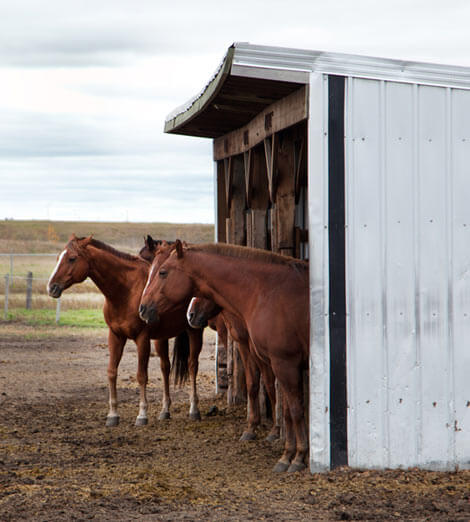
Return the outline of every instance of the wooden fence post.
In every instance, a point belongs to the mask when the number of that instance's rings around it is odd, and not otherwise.
[[[8,309],[9,289],[9,281],[10,277],[9,274],[6,274],[5,277],[5,297],[4,312],[4,316],[5,320],[8,320]]]
[[[32,308],[32,288],[33,274],[32,272],[28,272],[26,280],[26,309],[29,310]]]

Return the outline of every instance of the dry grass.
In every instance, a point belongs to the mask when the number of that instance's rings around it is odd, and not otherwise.
[[[0,220],[0,253],[30,253],[59,252],[73,232],[78,236],[88,236],[93,234],[95,238],[110,244],[116,248],[131,252],[137,252],[143,245],[143,239],[148,233],[155,238],[171,240],[178,238],[197,243],[208,242],[212,241],[214,237],[214,226],[209,224],[138,223],[71,222],[29,221]]]
[[[144,244],[144,237],[149,234],[156,238],[171,240],[178,238],[197,243],[213,241],[214,225],[198,224],[141,223],[65,222],[0,220],[0,254],[43,254],[47,253],[59,254],[73,232],[78,236],[88,236],[92,234],[96,238],[109,244],[120,250],[131,253],[137,253]],[[26,277],[29,271],[33,273],[33,294],[32,305],[33,309],[54,309],[57,301],[47,297],[46,286],[47,281],[56,264],[56,256],[23,255],[13,257],[13,279],[10,279],[9,294],[9,308],[25,307],[26,293]],[[89,279],[83,283],[72,287],[65,292],[61,300],[61,306],[63,310],[86,308],[94,309],[102,308],[103,298],[100,292]],[[4,275],[10,273],[11,267],[10,255],[0,256],[0,306],[4,305]]]

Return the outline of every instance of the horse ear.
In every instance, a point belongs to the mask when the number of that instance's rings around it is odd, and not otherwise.
[[[150,251],[153,252],[158,244],[158,241],[156,241],[149,235],[147,235],[147,237],[145,240],[145,244]]]
[[[76,233],[72,233],[70,237],[69,238],[70,241],[73,241],[78,239],[76,235],[74,234]]]
[[[175,242],[175,247],[178,259],[183,257],[183,245],[182,243],[178,238]]]
[[[84,238],[83,243],[82,241],[82,246],[88,246],[91,242],[93,238],[93,235],[89,235],[91,236]]]

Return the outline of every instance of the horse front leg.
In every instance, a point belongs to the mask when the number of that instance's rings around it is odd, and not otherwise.
[[[269,442],[273,442],[280,438],[280,427],[277,422],[276,411],[276,400],[275,377],[270,366],[262,361],[258,360],[265,388],[271,404],[272,427],[267,436],[265,440]]]
[[[160,366],[163,379],[163,391],[162,408],[159,416],[159,420],[163,420],[170,419],[170,408],[171,404],[170,391],[170,375],[171,365],[169,357],[169,344],[168,339],[155,341],[155,350],[160,359]]]
[[[190,404],[189,417],[193,420],[201,420],[201,416],[199,408],[199,400],[197,392],[197,384],[198,362],[203,343],[203,329],[188,329],[189,345],[189,360],[188,364],[189,368],[191,391],[190,389]]]
[[[247,441],[256,439],[256,430],[260,424],[261,420],[259,400],[259,369],[254,357],[250,352],[248,344],[245,342],[239,342],[239,352],[245,371],[245,376],[248,399],[247,409],[248,407],[248,423],[246,428],[240,437],[240,441]]]
[[[136,341],[138,356],[137,381],[140,389],[139,411],[135,423],[136,426],[143,426],[148,424],[148,419],[147,412],[148,404],[146,392],[146,388],[148,383],[148,364],[150,353],[150,340],[147,333],[143,333],[138,337]]]
[[[109,358],[107,374],[108,374],[109,402],[109,411],[107,415],[106,424],[107,427],[113,427],[118,425],[120,417],[119,416],[117,406],[117,389],[116,384],[119,364],[122,357],[124,347],[127,339],[116,335],[109,329],[108,336],[108,340]]]

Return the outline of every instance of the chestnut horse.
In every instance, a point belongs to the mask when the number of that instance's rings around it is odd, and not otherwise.
[[[309,340],[309,283],[308,266],[306,262],[260,250],[225,244],[216,244],[185,246],[176,240],[174,251],[160,267],[153,264],[141,299],[140,314],[143,319],[158,324],[161,316],[178,307],[191,296],[202,297],[212,300],[221,308],[242,319],[251,341],[252,348],[260,359],[270,365],[282,391],[284,417],[286,429],[285,450],[273,470],[278,471],[298,471],[304,469],[308,446],[307,432],[304,419],[302,370],[308,368]]]
[[[269,365],[257,357],[255,352],[249,346],[250,341],[246,327],[240,318],[222,309],[212,301],[207,299],[194,297],[191,301],[187,311],[188,324],[195,328],[203,328],[208,325],[216,330],[219,317],[223,320],[226,328],[230,333],[231,337],[237,342],[240,355],[245,371],[248,400],[248,424],[241,437],[241,441],[252,440],[256,438],[256,429],[261,422],[259,399],[259,377],[261,372],[267,393],[271,403],[271,409],[273,425],[265,440],[272,442],[279,437],[280,428],[276,423],[275,407],[276,403],[275,378]]]
[[[270,367],[263,362],[255,358],[251,353],[248,346],[248,334],[241,320],[227,312],[221,313],[222,311],[216,304],[209,300],[199,299],[197,304],[193,304],[194,298],[189,305],[197,308],[192,315],[194,323],[190,320],[189,309],[187,313],[188,323],[195,328],[203,328],[208,325],[225,339],[225,347],[227,343],[227,328],[235,342],[239,342],[239,351],[245,370],[246,384],[248,393],[249,409],[248,425],[239,439],[245,441],[256,439],[256,428],[260,425],[261,419],[258,397],[259,391],[259,374],[261,370],[268,395],[272,406],[273,426],[266,438],[267,441],[271,442],[279,438],[280,427],[275,423],[275,406],[276,402],[275,379]],[[158,255],[158,265],[162,264],[170,254],[174,242],[154,239],[148,234],[144,246],[140,251],[138,255],[151,263]],[[190,356],[189,363],[190,372],[195,367],[197,372],[198,359]]]
[[[47,287],[50,297],[58,298],[65,289],[90,277],[105,297],[104,310],[104,317],[109,329],[108,335],[109,361],[108,367],[109,409],[106,422],[107,427],[119,425],[116,384],[118,368],[127,339],[132,339],[137,345],[138,360],[137,379],[140,389],[140,402],[136,425],[144,425],[148,424],[146,388],[148,380],[148,363],[150,352],[150,340],[155,339],[155,351],[159,355],[164,384],[162,408],[159,419],[169,419],[171,401],[169,389],[170,362],[168,354],[168,339],[176,336],[174,349],[173,366],[175,373],[175,381],[183,383],[187,376],[188,336],[190,345],[189,351],[198,355],[202,347],[202,332],[189,327],[186,318],[186,308],[185,304],[164,315],[159,326],[149,326],[140,319],[138,312],[140,298],[146,282],[150,266],[148,262],[136,256],[121,252],[106,244],[91,238],[77,238],[74,234],[58,258],[58,263],[51,275]],[[191,375],[190,419],[200,419],[196,386],[196,375]]]

